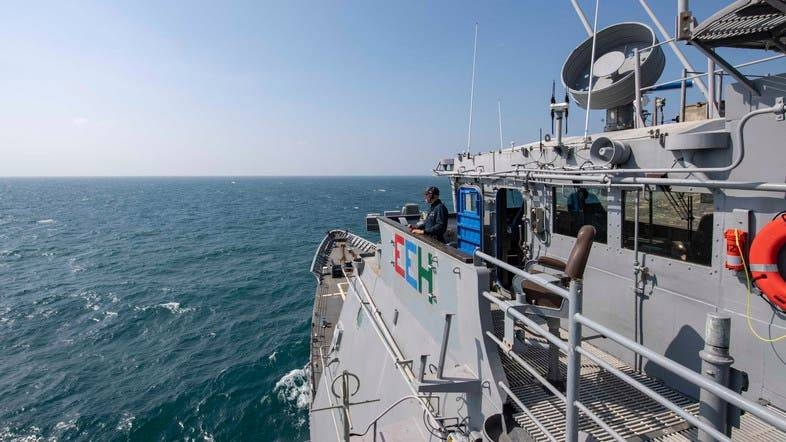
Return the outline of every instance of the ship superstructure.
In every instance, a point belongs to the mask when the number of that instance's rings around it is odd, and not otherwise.
[[[318,281],[312,326],[311,440],[493,440],[786,440],[786,199],[785,113],[786,74],[749,78],[715,52],[720,46],[775,51],[760,60],[771,61],[786,53],[786,2],[779,0],[736,1],[701,23],[695,23],[686,1],[679,1],[676,39],[698,48],[708,59],[708,76],[694,73],[658,85],[669,38],[660,43],[652,29],[639,23],[620,23],[591,34],[567,59],[561,81],[578,106],[607,110],[605,132],[569,138],[562,129],[571,103],[554,98],[548,110],[555,121],[554,134],[534,142],[478,154],[463,152],[440,162],[434,173],[451,178],[454,203],[446,245],[408,230],[421,216],[416,206],[369,216],[367,223],[380,237],[373,242],[347,231],[331,230],[317,250],[311,269]],[[681,91],[677,121],[666,121],[659,91],[676,87]],[[686,104],[684,90],[692,85],[705,91],[706,102]]]

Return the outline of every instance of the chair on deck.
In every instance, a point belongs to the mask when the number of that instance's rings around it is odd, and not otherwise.
[[[525,264],[525,270],[530,273],[539,274],[556,285],[567,288],[571,280],[578,280],[582,279],[596,231],[592,225],[585,225],[579,231],[574,245],[566,262],[552,257],[542,256]],[[544,318],[548,326],[548,331],[555,336],[559,336],[560,318],[568,318],[568,304],[567,300],[543,287],[518,275],[513,278],[513,288],[518,301],[532,306],[524,314]],[[549,343],[549,368],[547,378],[554,386],[563,391],[565,381],[559,370],[559,348]],[[554,272],[544,272],[531,269],[536,265],[556,271]]]

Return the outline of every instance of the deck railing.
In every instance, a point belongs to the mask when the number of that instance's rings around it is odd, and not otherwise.
[[[567,441],[574,442],[578,440],[579,432],[578,416],[581,411],[615,439],[621,441],[626,440],[579,400],[581,357],[586,357],[613,375],[684,419],[689,423],[717,440],[726,441],[731,440],[724,432],[672,402],[667,398],[588,351],[581,344],[582,326],[586,326],[687,381],[691,384],[714,395],[730,404],[750,413],[778,430],[786,431],[786,421],[764,407],[745,398],[738,393],[630,339],[583,315],[582,308],[582,280],[574,279],[567,290],[550,282],[482,252],[476,249],[475,258],[520,276],[565,299],[568,303],[568,342],[545,330],[517,309],[521,304],[500,299],[492,293],[484,291],[483,296],[500,307],[506,316],[524,323],[567,355],[567,375],[566,390],[564,395],[546,380],[535,368],[520,357],[491,332],[487,332],[488,337],[547,389],[566,404],[566,423],[565,428]],[[500,382],[500,387],[550,440],[557,440],[524,404],[504,383]]]

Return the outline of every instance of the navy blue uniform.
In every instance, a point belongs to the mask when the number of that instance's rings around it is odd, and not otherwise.
[[[432,203],[425,220],[422,225],[423,230],[425,234],[431,236],[444,243],[445,239],[444,235],[447,229],[448,219],[448,211],[446,207],[439,198]]]

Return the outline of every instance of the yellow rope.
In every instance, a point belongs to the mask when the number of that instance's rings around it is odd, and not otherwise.
[[[746,277],[747,287],[746,316],[748,327],[754,336],[761,341],[768,343],[774,343],[786,339],[786,334],[779,337],[770,339],[760,336],[753,327],[751,319],[751,281],[748,269],[741,246],[740,246],[738,230],[735,229],[735,241],[739,251],[740,251],[740,256],[743,264]]]

